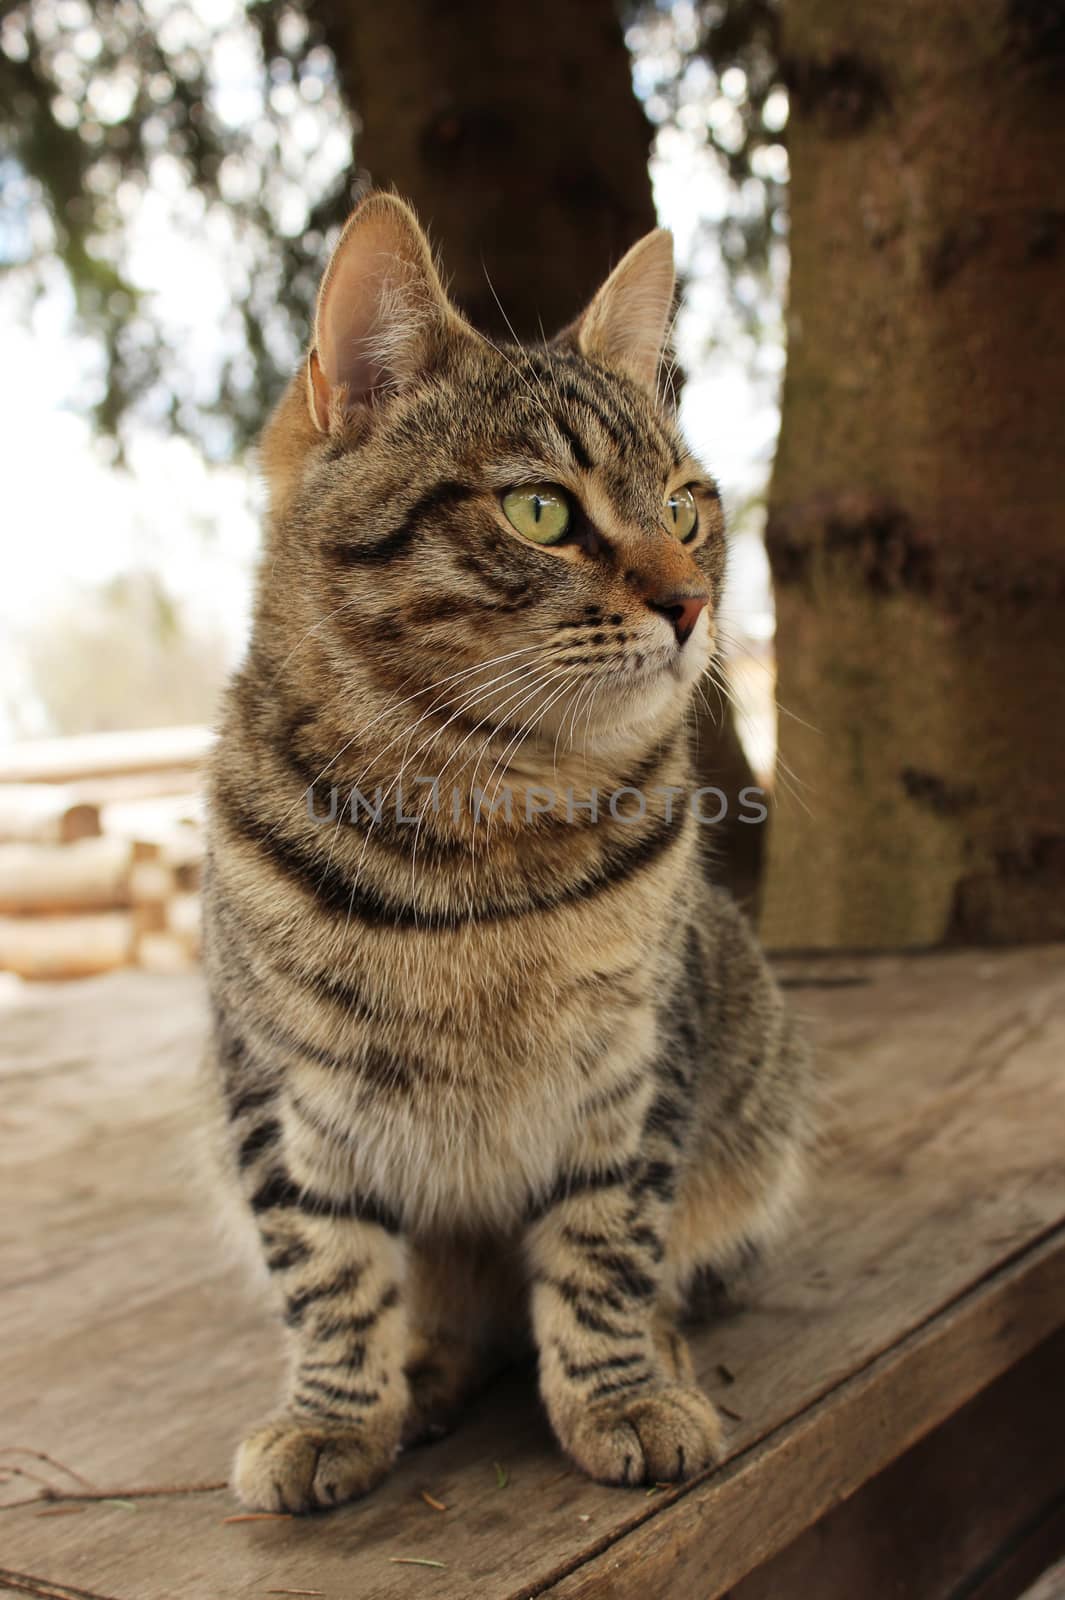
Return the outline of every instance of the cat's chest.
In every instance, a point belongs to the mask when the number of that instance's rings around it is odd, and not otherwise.
[[[559,1174],[579,1161],[583,1133],[616,1085],[630,1078],[654,1053],[654,1014],[650,984],[635,982],[625,963],[574,972],[572,982],[528,972],[528,983],[480,984],[457,1006],[458,973],[450,989],[440,987],[438,1008],[411,1024],[380,1028],[373,1049],[405,1069],[391,1081],[374,1082],[362,1073],[345,1086],[327,1085],[329,1119],[350,1124],[359,1180],[400,1213],[412,1228],[501,1226],[517,1222],[530,1198],[549,1189]],[[408,972],[406,1001],[412,1001]]]
[[[541,1071],[520,1083],[494,1084],[487,1078],[448,1085],[425,1084],[419,1093],[401,1104],[381,1105],[358,1117],[364,1159],[372,1166],[372,1186],[396,1207],[414,1231],[445,1225],[475,1228],[509,1226],[519,1221],[531,1199],[549,1190],[562,1172],[579,1165],[586,1101],[609,1095],[611,1086],[632,1070],[632,1059],[607,1060],[591,1078],[562,1061],[543,1062]],[[623,1055],[629,1059],[642,1053],[630,1047]]]

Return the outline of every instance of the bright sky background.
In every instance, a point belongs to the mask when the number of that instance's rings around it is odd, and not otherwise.
[[[22,640],[27,629],[41,628],[109,579],[141,567],[159,574],[187,624],[223,638],[231,660],[239,655],[247,623],[249,585],[257,541],[258,486],[253,467],[209,466],[192,444],[139,425],[130,431],[127,472],[103,461],[78,402],[93,369],[93,348],[73,335],[70,296],[59,270],[26,324],[16,319],[25,306],[11,286],[0,287],[0,437],[5,441],[3,579],[0,588],[0,739],[51,730],[36,698]],[[717,350],[711,363],[699,359],[709,329],[729,331],[724,269],[715,252],[696,238],[697,223],[722,216],[729,193],[714,158],[697,135],[678,126],[661,130],[652,171],[660,220],[675,231],[679,265],[694,276],[677,328],[677,344],[689,374],[681,415],[690,443],[720,479],[734,508],[761,491],[778,428],[773,379],[783,355],[777,345],[760,351],[761,380],[751,382],[746,351]],[[153,314],[177,327],[191,366],[215,360],[226,295],[216,268],[219,243],[193,228],[175,227],[165,182],[147,195],[130,220],[130,269],[135,281],[152,295]],[[733,551],[732,628],[763,641],[771,632],[766,565],[756,520],[739,529]],[[236,39],[215,64],[217,92],[236,123],[256,114],[258,70],[253,53],[240,45],[240,0],[198,0],[215,17],[232,16]],[[334,159],[342,160],[347,133],[340,128]],[[313,129],[296,129],[299,144],[311,137]]]

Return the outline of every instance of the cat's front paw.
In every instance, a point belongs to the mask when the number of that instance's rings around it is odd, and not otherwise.
[[[260,1426],[245,1439],[238,1449],[233,1472],[233,1488],[243,1504],[255,1510],[298,1513],[331,1507],[366,1494],[386,1475],[398,1451],[398,1428],[365,1425],[343,1429],[313,1423],[310,1419],[282,1415]]]
[[[622,1485],[682,1481],[695,1475],[722,1457],[723,1435],[720,1420],[711,1402],[694,1386],[671,1383],[643,1396],[630,1395],[600,1402],[572,1416],[561,1441],[580,1468],[598,1482]]]

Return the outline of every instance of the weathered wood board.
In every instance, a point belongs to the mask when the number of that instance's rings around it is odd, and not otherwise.
[[[538,1410],[530,1376],[518,1373],[485,1395],[453,1438],[404,1459],[389,1482],[365,1502],[316,1519],[224,1523],[237,1509],[227,1491],[41,1516],[38,1506],[0,1512],[0,1568],[97,1600],[242,1600],[282,1589],[315,1589],[336,1600],[511,1600],[670,1596],[711,1600],[772,1556],[1065,1324],[1065,948],[788,964],[795,1002],[811,1017],[827,1063],[833,1118],[808,1206],[748,1309],[697,1335],[697,1366],[708,1391],[729,1411],[730,1460],[704,1481],[654,1494],[598,1488],[565,1465]],[[126,974],[0,996],[0,1201],[0,1463],[30,1462],[11,1447],[45,1450],[109,1490],[224,1478],[239,1431],[273,1404],[280,1357],[270,1309],[225,1242],[198,1176],[190,1090],[202,1022],[199,980]],[[0,1501],[34,1489],[9,1479]],[[419,1497],[424,1488],[449,1509],[439,1513]]]
[[[1065,1550],[1065,1438],[1060,1408],[1048,1402],[1065,1375],[1065,1328],[1040,1346],[793,1542],[730,1590],[728,1600],[876,1600],[880,1596],[919,1600],[1011,1600]]]

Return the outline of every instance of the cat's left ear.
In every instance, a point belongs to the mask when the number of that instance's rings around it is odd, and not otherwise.
[[[448,300],[434,265],[428,241],[408,205],[389,193],[376,193],[363,200],[347,222],[324,275],[318,298],[314,344],[308,359],[309,400],[313,422],[324,433],[338,417],[381,403],[410,385],[432,365],[449,338],[470,334],[469,327]]]
[[[621,371],[649,389],[654,389],[669,327],[675,288],[675,275],[672,234],[666,229],[656,229],[635,244],[617,265],[578,321],[561,336],[588,356]]]

